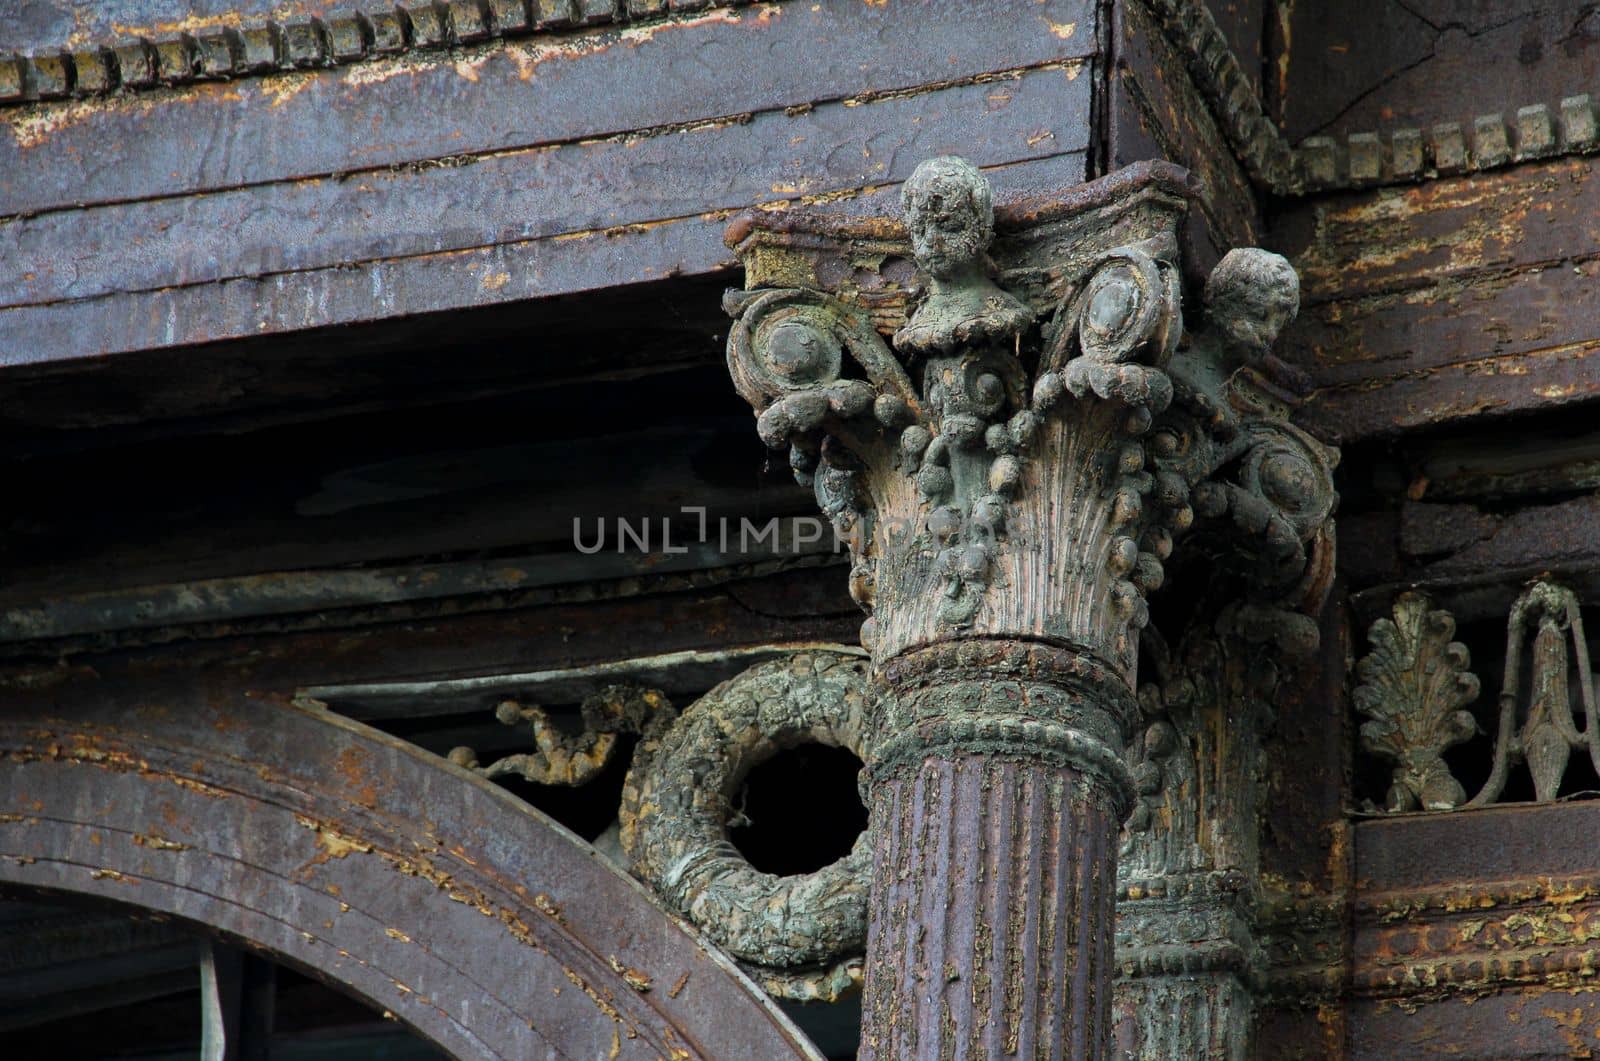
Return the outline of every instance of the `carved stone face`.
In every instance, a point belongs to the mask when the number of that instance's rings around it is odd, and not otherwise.
[[[992,196],[986,179],[968,161],[946,156],[923,162],[903,187],[902,200],[916,260],[923,270],[936,279],[950,279],[975,269],[992,236]]]
[[[1299,301],[1299,280],[1289,263],[1279,255],[1254,248],[1230,250],[1207,280],[1205,299],[1213,325],[1221,330],[1231,343],[1244,350],[1264,354],[1297,312]]]

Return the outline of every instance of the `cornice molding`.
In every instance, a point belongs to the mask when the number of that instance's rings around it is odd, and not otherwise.
[[[1542,103],[1521,107],[1512,112],[1479,114],[1466,129],[1461,122],[1441,122],[1426,129],[1409,128],[1351,133],[1339,138],[1321,136],[1307,137],[1295,151],[1301,191],[1321,191],[1405,183],[1482,171],[1533,160],[1596,153],[1600,148],[1595,109],[1588,94],[1564,97],[1554,111]]]
[[[381,5],[369,1],[362,9],[206,28],[197,32],[119,38],[74,49],[0,55],[0,107],[132,93],[191,84],[325,69],[559,31],[651,21],[750,4],[751,0],[419,0]],[[1600,125],[1588,93],[1565,97],[1553,108],[1540,102],[1474,118],[1470,125],[1457,122],[1307,138],[1298,146],[1289,144],[1270,117],[1204,0],[1141,0],[1177,52],[1240,165],[1259,189],[1280,196],[1408,183],[1481,171],[1532,160],[1600,152]]]
[[[660,19],[672,15],[747,5],[752,0],[440,0],[379,5],[368,0],[363,8],[319,17],[304,16],[207,28],[201,32],[128,37],[69,50],[0,55],[0,105],[90,97],[339,66],[415,52],[432,52],[504,38],[516,38],[547,32]]]
[[[1269,193],[1284,196],[1416,182],[1483,171],[1538,159],[1600,152],[1596,112],[1588,93],[1562,98],[1553,110],[1542,102],[1475,117],[1469,128],[1458,122],[1440,122],[1425,129],[1408,127],[1350,133],[1340,137],[1313,136],[1291,146],[1270,118],[1204,0],[1142,0],[1172,46],[1184,56],[1186,69],[1238,160],[1255,186]]]
[[[1299,166],[1292,148],[1265,112],[1259,94],[1249,81],[1224,34],[1203,0],[1141,0],[1175,50],[1184,57],[1186,69],[1242,167],[1255,184],[1275,194],[1292,194],[1299,190]]]

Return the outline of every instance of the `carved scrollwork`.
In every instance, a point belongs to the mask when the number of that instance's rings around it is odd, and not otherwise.
[[[728,341],[728,365],[735,387],[751,405],[764,412],[778,399],[809,393],[821,393],[825,401],[861,388],[849,387],[831,393],[828,388],[840,383],[845,365],[843,355],[847,352],[866,378],[871,393],[867,405],[883,397],[886,412],[896,398],[914,407],[917,395],[907,375],[876,331],[856,312],[834,298],[802,289],[778,289],[755,292],[731,292],[724,306],[736,316]],[[854,405],[848,399],[830,401],[834,415],[857,416],[867,410],[863,408],[838,409]],[[802,414],[792,417],[801,431],[821,427],[821,414],[811,424]],[[774,433],[774,437],[788,442],[787,433]]]
[[[1036,404],[1054,407],[1063,391],[1079,398],[1090,394],[1130,406],[1130,434],[1142,434],[1150,417],[1163,411],[1171,401],[1172,385],[1164,371],[1182,333],[1180,278],[1176,269],[1136,247],[1124,247],[1104,254],[1079,292],[1062,300],[1046,332],[1047,342],[1035,391]]]
[[[1357,710],[1370,719],[1359,728],[1364,749],[1395,764],[1385,806],[1390,812],[1451,809],[1464,803],[1467,795],[1443,759],[1443,752],[1475,735],[1478,726],[1466,707],[1479,696],[1479,680],[1471,671],[1468,648],[1453,639],[1456,624],[1448,612],[1434,609],[1425,594],[1403,593],[1393,606],[1393,619],[1379,618],[1367,632],[1371,650],[1355,666],[1361,682],[1352,695]]]
[[[864,725],[869,700],[863,662],[856,657],[808,652],[755,667],[716,687],[688,708],[667,731],[641,742],[623,792],[620,839],[634,873],[653,887],[664,903],[742,961],[777,995],[804,998],[837,993],[854,982],[865,943],[870,844],[864,833],[845,858],[812,873],[781,877],[756,870],[730,843],[727,831],[736,795],[751,769],[783,748],[817,742],[865,753]]]

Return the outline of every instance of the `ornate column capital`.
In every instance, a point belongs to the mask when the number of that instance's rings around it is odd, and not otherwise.
[[[758,429],[768,445],[789,450],[791,464],[853,550],[852,594],[869,614],[861,636],[876,663],[954,638],[1018,638],[1082,652],[1131,691],[1139,630],[1147,621],[1146,596],[1161,585],[1165,559],[1198,518],[1228,529],[1230,560],[1247,564],[1253,605],[1291,610],[1325,580],[1325,543],[1336,453],[1288,423],[1304,377],[1271,354],[1271,343],[1298,308],[1298,279],[1282,257],[1253,248],[1229,252],[1205,283],[1203,328],[1185,331],[1176,235],[1189,192],[1182,170],[1157,163],[1136,167],[1044,203],[1027,203],[995,218],[986,179],[960,158],[925,162],[904,188],[905,224],[812,217],[744,218],[730,231],[750,285],[725,300],[735,319],[727,351],[734,383],[759,414]],[[1309,620],[1289,620],[1274,636],[1300,648],[1316,636]]]
[[[1116,828],[1135,800],[1124,744],[1140,721],[1136,689],[1140,636],[1172,550],[1181,543],[1240,576],[1227,621],[1245,638],[1300,652],[1315,645],[1316,626],[1296,609],[1320,602],[1331,565],[1332,470],[1338,455],[1288,422],[1306,380],[1270,348],[1298,307],[1298,279],[1282,257],[1253,248],[1230,251],[1205,282],[1198,328],[1185,329],[1178,232],[1191,196],[1186,173],[1163,163],[1143,164],[1052,198],[995,211],[986,179],[963,159],[925,161],[903,187],[904,221],[849,221],[817,215],[745,216],[729,234],[746,268],[747,290],[729,293],[729,369],[770,447],[781,448],[852,551],[851,594],[870,615],[861,628],[878,696],[864,728],[876,855],[869,930],[864,1055],[901,1056],[948,1032],[979,1053],[1028,1041],[1045,1052],[1098,1056],[1105,1049]],[[1001,945],[988,936],[1015,911],[986,904],[991,873],[1057,882],[1008,902],[1045,905]],[[1037,1026],[992,1031],[1013,1006],[1036,1007]],[[1025,967],[1035,971],[1005,989],[1034,999],[997,1001],[995,979]],[[1081,916],[1082,934],[1071,947],[1057,946],[1058,918]],[[1062,983],[1086,986],[1054,1018]],[[969,879],[962,844],[981,848],[977,877]],[[974,979],[970,990],[926,986],[946,976]],[[966,903],[961,926],[944,921],[949,902]],[[991,834],[989,816],[1013,820],[1009,835]],[[1047,831],[1028,839],[1020,815]]]

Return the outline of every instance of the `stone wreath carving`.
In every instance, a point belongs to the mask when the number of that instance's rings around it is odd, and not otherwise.
[[[761,664],[713,688],[663,732],[641,740],[625,785],[620,813],[621,842],[633,873],[649,884],[664,903],[737,958],[775,996],[797,999],[832,998],[857,985],[866,938],[866,901],[870,878],[870,840],[864,832],[848,855],[816,872],[780,877],[754,869],[728,840],[728,825],[737,795],[751,769],[784,749],[814,742],[862,753],[869,699],[864,661],[854,656],[804,651],[784,660]]]

